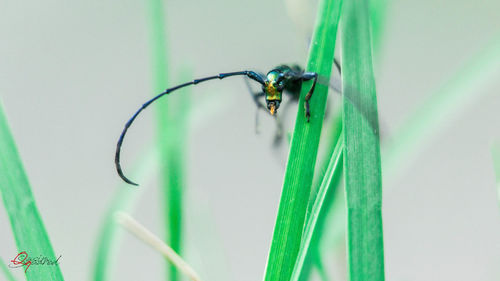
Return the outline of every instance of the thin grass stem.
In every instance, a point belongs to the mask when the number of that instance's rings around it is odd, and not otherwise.
[[[165,243],[163,241],[126,213],[118,211],[115,215],[116,220],[120,225],[141,240],[163,255],[169,262],[193,281],[201,281],[201,279],[191,266],[186,262],[169,246]]]

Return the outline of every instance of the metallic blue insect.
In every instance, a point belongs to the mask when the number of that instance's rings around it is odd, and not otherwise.
[[[262,87],[262,92],[254,94],[254,100],[259,108],[264,106],[257,100],[264,95],[266,103],[266,107],[271,115],[276,115],[282,101],[282,93],[284,92],[290,95],[293,100],[298,100],[303,81],[313,80],[313,83],[305,98],[305,114],[308,123],[310,118],[310,110],[309,101],[313,95],[318,78],[318,74],[314,72],[306,72],[297,66],[293,66],[281,65],[271,70],[265,76],[253,71],[243,71],[224,73],[218,75],[201,78],[182,84],[167,89],[142,105],[128,121],[125,126],[119,138],[116,149],[115,158],[115,164],[118,175],[127,183],[133,185],[138,185],[127,178],[123,173],[120,163],[120,156],[121,148],[126,132],[140,113],[151,104],[160,98],[182,88],[211,80],[220,79],[235,76],[245,76],[254,81],[258,82]],[[335,64],[340,71],[339,64],[335,60]]]

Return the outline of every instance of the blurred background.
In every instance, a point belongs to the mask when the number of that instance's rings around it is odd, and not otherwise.
[[[103,217],[117,189],[125,188],[116,174],[113,161],[116,142],[125,122],[139,106],[153,95],[148,1],[71,1],[49,0],[45,1],[1,1],[0,6],[0,96],[32,186],[35,198],[57,256],[62,255],[60,266],[66,280],[91,280],[96,251],[96,240]],[[384,179],[384,236],[387,280],[500,280],[500,213],[490,147],[500,136],[500,82],[499,78],[486,80],[465,106],[445,117],[446,122],[420,145],[414,156],[400,159],[398,172]],[[260,114],[260,134],[255,134],[255,107],[241,78],[235,78],[192,87],[187,162],[186,221],[187,259],[205,280],[260,280],[263,275],[281,189],[286,156],[273,150],[271,144],[276,128],[273,118]],[[382,141],[396,131],[406,116],[426,100],[471,59],[500,37],[500,1],[425,1],[388,1],[384,32],[379,51],[374,60]],[[231,71],[250,69],[264,72],[281,63],[306,64],[309,31],[314,21],[316,1],[214,1],[171,0],[164,2],[167,36],[170,85],[181,82],[181,73],[188,73],[195,78]],[[124,234],[110,280],[164,280],[164,261],[158,254],[129,234]],[[133,178],[144,183],[133,216],[155,233],[162,235],[163,228],[156,166],[152,165],[150,180]],[[122,156],[125,171],[130,170],[154,143],[154,109],[138,118],[127,136]],[[6,264],[18,253],[3,206],[0,210],[0,258]],[[328,267],[341,279],[345,274],[345,266],[339,257]],[[294,109],[287,114],[292,124],[295,119]],[[21,280],[23,273],[20,269],[12,271]]]

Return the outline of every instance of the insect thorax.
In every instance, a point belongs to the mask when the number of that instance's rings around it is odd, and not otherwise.
[[[280,70],[276,69],[275,70],[271,70],[266,76],[266,80],[265,82],[264,89],[263,89],[266,95],[266,100],[276,100],[281,101],[281,93],[278,89],[277,80],[279,76],[282,72]]]

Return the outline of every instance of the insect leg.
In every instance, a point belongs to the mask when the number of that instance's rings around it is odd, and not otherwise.
[[[301,77],[303,81],[307,81],[313,79],[314,79],[313,84],[311,88],[307,94],[306,94],[304,106],[305,106],[306,115],[307,121],[308,123],[310,120],[310,108],[309,101],[312,96],[313,92],[314,92],[318,77],[318,74],[314,72],[304,72]]]
[[[266,107],[258,100],[266,94],[262,92],[255,92],[253,91],[249,82],[248,79],[244,79],[245,83],[252,98],[256,106],[255,119],[255,133],[258,134],[259,132],[259,113],[260,109],[265,111]]]
[[[337,59],[334,58],[334,64],[337,69],[339,73],[340,75],[341,73],[341,68],[340,64]]]
[[[266,107],[258,100],[262,97],[266,94],[262,92],[254,92],[251,87],[250,84],[247,79],[244,79],[245,83],[252,98],[257,108],[265,110]]]

